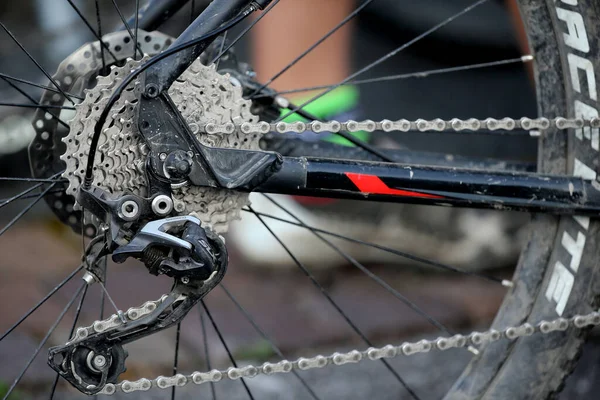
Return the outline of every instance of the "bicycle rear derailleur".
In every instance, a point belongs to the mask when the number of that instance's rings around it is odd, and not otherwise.
[[[49,352],[49,365],[84,394],[99,393],[107,383],[114,383],[123,370],[127,354],[123,349],[123,345],[175,325],[211,290],[223,279],[227,265],[227,253],[223,240],[209,229],[203,229],[199,219],[192,216],[173,216],[174,204],[170,188],[188,185],[210,187],[220,190],[238,190],[247,192],[262,184],[281,168],[283,160],[281,155],[271,152],[205,146],[199,142],[167,93],[158,93],[149,76],[140,78],[146,91],[139,98],[137,119],[140,136],[149,149],[145,165],[147,198],[127,193],[115,198],[101,188],[93,186],[86,180],[78,189],[78,204],[104,223],[104,241],[98,240],[88,257],[88,280],[102,282],[102,271],[98,266],[97,260],[110,254],[115,262],[122,262],[131,257],[142,261],[151,274],[171,276],[175,281],[171,292],[159,299],[114,315],[103,321],[96,321],[92,326],[77,329],[74,336],[64,345],[51,348]]]
[[[131,257],[142,261],[151,274],[174,277],[174,284],[170,293],[159,299],[114,315],[103,321],[97,321],[89,327],[78,328],[73,337],[64,345],[49,349],[49,365],[80,391],[89,395],[97,393],[108,383],[115,383],[119,375],[125,371],[126,352],[123,345],[175,325],[211,290],[220,282],[225,273],[227,265],[227,253],[223,240],[215,233],[202,227],[200,220],[192,216],[179,216],[155,219],[168,216],[172,212],[173,204],[169,193],[157,189],[149,199],[129,194],[114,199],[105,191],[97,187],[80,189],[79,202],[83,207],[105,222],[104,237],[91,242],[92,247],[86,259],[88,268],[85,280],[102,282],[102,271],[97,262],[112,252],[112,260],[120,263]]]

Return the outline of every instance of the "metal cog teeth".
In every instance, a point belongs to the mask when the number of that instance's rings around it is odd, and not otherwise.
[[[229,76],[217,73],[214,65],[206,67],[196,60],[170,88],[169,94],[201,143],[207,146],[246,149],[259,149],[259,135],[246,135],[240,132],[207,134],[199,128],[209,123],[222,124],[230,123],[239,124],[244,122],[257,123],[259,118],[249,112],[251,102],[243,99],[241,88],[232,84]],[[95,184],[116,194],[127,191],[144,196],[146,191],[144,157],[149,152],[139,135],[135,124],[137,96],[141,89],[140,81],[134,81],[130,86],[133,90],[125,90],[113,107],[107,125],[100,138],[94,173]],[[68,193],[74,195],[82,181],[91,138],[96,122],[116,87],[145,59],[138,61],[128,60],[123,67],[112,67],[108,76],[98,76],[95,88],[86,91],[83,102],[77,106],[75,116],[70,123],[70,132],[63,140],[68,149],[61,158],[68,165],[63,176],[69,180]],[[216,189],[187,186],[173,191],[174,201],[184,205],[181,214],[196,214],[203,223],[212,226],[217,233],[226,233],[230,220],[239,218],[241,208],[248,203],[248,194]]]

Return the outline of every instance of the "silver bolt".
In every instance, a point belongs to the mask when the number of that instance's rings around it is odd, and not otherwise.
[[[122,203],[121,208],[121,212],[124,218],[129,219],[133,219],[137,217],[139,212],[139,207],[138,205],[135,201],[131,200],[127,200]]]
[[[166,216],[172,211],[173,207],[173,202],[170,196],[163,195],[159,195],[154,198],[151,204],[152,210],[156,215],[161,216]]]
[[[159,154],[159,158],[162,162],[163,161],[167,158],[167,154],[165,153],[161,153]]]
[[[188,284],[189,282],[189,278],[187,277],[183,277],[182,276],[181,281],[184,284]]]
[[[106,361],[107,362],[105,357],[101,355],[98,355],[94,357],[93,362],[94,366],[101,369],[106,365]]]

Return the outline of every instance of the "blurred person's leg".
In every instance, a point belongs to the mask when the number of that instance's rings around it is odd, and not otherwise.
[[[331,29],[352,12],[355,0],[281,0],[263,20],[253,28],[253,63],[260,81],[266,81],[275,75],[299,55],[320,39]],[[301,60],[293,67],[272,83],[271,87],[277,90],[297,89],[310,86],[336,83],[347,77],[351,72],[351,29],[354,22],[350,21]],[[305,98],[310,93],[303,93]]]
[[[356,2],[352,0],[281,0],[263,20],[253,28],[253,62],[259,81],[266,82],[277,74],[300,55],[318,41],[352,12]],[[354,21],[350,21],[310,52],[291,68],[279,77],[269,86],[276,90],[290,90],[337,83],[348,77],[352,72],[351,64],[352,32]],[[358,90],[351,86],[342,86],[305,107],[307,111],[320,118],[343,120],[359,118],[356,111],[358,103]],[[299,104],[314,97],[319,91],[291,93],[289,98]],[[346,141],[335,136],[320,135],[320,137],[342,143]],[[354,135],[362,139],[367,139],[366,133],[358,132]],[[290,122],[301,118],[293,116],[285,120]],[[311,136],[304,134],[304,139]]]

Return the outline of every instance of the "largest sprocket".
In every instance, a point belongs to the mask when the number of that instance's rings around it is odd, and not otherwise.
[[[240,132],[208,134],[200,131],[199,127],[209,123],[223,124],[229,122],[257,122],[258,118],[250,112],[250,102],[242,98],[242,89],[231,82],[229,76],[219,74],[213,66],[205,66],[196,60],[169,89],[169,94],[197,138],[204,146],[245,149],[258,149],[259,135],[248,136]],[[145,163],[147,149],[137,128],[136,117],[140,83],[136,80],[126,89],[113,107],[103,130],[99,143],[94,170],[94,184],[114,194],[129,192],[144,196],[146,192]],[[61,158],[67,165],[63,175],[70,182],[66,192],[75,196],[84,176],[91,137],[100,115],[113,91],[141,61],[130,60],[122,67],[113,67],[109,75],[100,77],[96,86],[86,92],[84,101],[77,106],[75,117],[71,120],[69,134],[63,139],[68,149]],[[229,221],[239,218],[240,209],[248,203],[248,194],[229,190],[185,186],[173,189],[173,198],[176,212],[180,214],[194,214],[218,233],[227,232]]]

